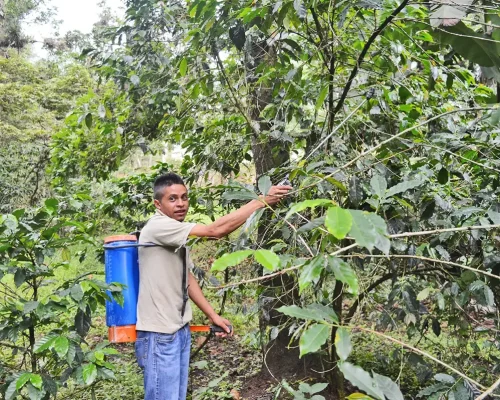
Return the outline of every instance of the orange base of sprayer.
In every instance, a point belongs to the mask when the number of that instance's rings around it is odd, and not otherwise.
[[[108,339],[110,343],[121,343],[136,342],[136,325],[128,325],[126,326],[113,326],[108,328]],[[190,325],[190,332],[210,332],[212,327],[208,325]]]
[[[110,343],[119,343],[136,342],[136,325],[127,325],[125,326],[113,326],[108,328],[108,339]]]

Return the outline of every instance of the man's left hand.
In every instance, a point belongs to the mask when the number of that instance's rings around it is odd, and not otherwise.
[[[230,321],[218,315],[214,316],[216,317],[211,318],[211,324],[221,327],[226,333],[216,333],[216,336],[222,337],[233,336],[234,330],[234,329],[230,330],[228,326],[231,325]]]

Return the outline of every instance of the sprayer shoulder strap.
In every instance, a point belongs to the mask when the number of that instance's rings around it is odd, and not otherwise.
[[[188,291],[187,278],[187,251],[185,246],[182,246],[180,250],[182,259],[183,260],[182,269],[182,284],[183,302],[181,312],[181,316],[183,319],[185,312],[186,306],[189,299]]]

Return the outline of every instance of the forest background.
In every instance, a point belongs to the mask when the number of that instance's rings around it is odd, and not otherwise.
[[[223,241],[193,241],[198,275],[208,296],[234,324],[238,335],[230,342],[195,340],[189,395],[194,399],[234,398],[263,399],[486,399],[500,396],[499,250],[500,4],[496,1],[289,0],[236,1],[195,0],[189,1],[125,0],[123,16],[105,6],[90,35],[75,31],[37,41],[24,32],[27,19],[43,24],[57,19],[49,0],[0,0],[0,391],[4,399],[142,398],[141,378],[133,356],[133,345],[111,345],[105,341],[104,302],[112,297],[119,302],[122,285],[103,282],[102,237],[140,229],[152,211],[151,184],[157,174],[173,169],[184,177],[190,188],[190,220],[208,222],[269,190],[270,185],[287,180],[296,188],[279,207],[255,213],[240,231]],[[35,61],[32,46],[42,44],[48,57]],[[182,148],[181,157],[173,157],[172,149]]]

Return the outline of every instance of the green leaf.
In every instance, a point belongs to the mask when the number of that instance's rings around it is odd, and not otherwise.
[[[9,385],[4,395],[5,396],[5,400],[11,400],[15,398],[16,392],[16,380],[13,380]]]
[[[212,266],[211,271],[223,271],[228,268],[239,264],[255,252],[252,250],[241,250],[231,253],[225,254],[214,262]]]
[[[14,282],[17,288],[19,287],[25,282],[26,278],[26,273],[24,269],[20,267],[18,267],[14,275]]]
[[[254,256],[255,260],[259,263],[266,269],[272,272],[279,268],[280,264],[280,257],[273,252],[269,250],[263,249],[255,251]]]
[[[437,175],[438,181],[441,184],[447,184],[449,180],[449,173],[447,169],[445,168],[441,168]]]
[[[299,341],[300,351],[300,357],[306,354],[318,351],[321,347],[327,340],[329,336],[330,332],[330,326],[323,324],[314,324],[309,327],[301,336]]]
[[[314,219],[307,223],[301,226],[297,231],[299,233],[307,232],[317,228],[325,224],[326,217],[321,217]]]
[[[43,390],[37,388],[30,382],[27,386],[28,392],[28,396],[30,400],[41,400],[44,396],[46,392]]]
[[[325,258],[321,255],[315,257],[307,262],[302,268],[299,278],[299,292],[301,293],[306,288],[314,281],[320,277],[321,273],[324,268]]]
[[[136,86],[138,86],[140,83],[140,78],[136,75],[135,74],[130,77],[130,81]]]
[[[338,323],[338,318],[334,311],[330,308],[326,306],[319,304],[312,304],[302,308],[296,305],[288,306],[283,306],[277,309],[280,312],[284,314],[293,318],[308,320],[312,320],[322,322]]]
[[[37,309],[39,304],[39,302],[37,301],[29,301],[24,304],[23,313],[26,314],[27,314]]]
[[[327,85],[325,85],[321,90],[317,99],[315,107],[317,112],[320,108],[321,108],[329,91],[329,86]]]
[[[352,226],[349,234],[355,239],[357,244],[371,251],[376,247],[387,255],[390,250],[390,242],[387,236],[387,227],[385,221],[378,215],[357,210],[349,210],[353,219]]]
[[[87,113],[85,117],[85,123],[88,129],[90,130],[92,128],[93,118],[91,113]]]
[[[54,349],[60,358],[62,358],[67,354],[69,347],[69,341],[66,337],[62,336],[60,336],[55,339],[54,344]]]
[[[38,374],[31,374],[30,379],[30,383],[36,388],[40,390],[41,388],[42,390],[43,382],[42,377]]]
[[[83,289],[79,283],[77,283],[71,288],[70,293],[71,297],[77,302],[83,299],[84,295]]]
[[[180,63],[179,66],[179,72],[181,77],[183,77],[186,75],[188,66],[187,59],[185,58],[183,58]]]
[[[270,177],[266,175],[262,176],[261,176],[258,181],[258,188],[261,193],[265,196],[267,195],[272,185]]]
[[[499,223],[500,225],[500,213],[499,213],[495,211],[490,209],[488,212],[488,216],[494,224],[498,225]]]
[[[24,373],[18,378],[15,384],[15,388],[18,392],[30,379],[32,374],[30,373]]]
[[[35,353],[40,353],[50,348],[53,344],[57,336],[57,335],[53,333],[50,333],[40,339],[35,343],[34,350]]]
[[[91,313],[90,308],[88,305],[86,311],[84,311],[79,308],[75,316],[75,329],[77,332],[81,337],[85,337],[88,332],[90,328],[91,322]]]
[[[389,378],[385,376],[380,375],[374,372],[373,371],[373,376],[376,384],[382,391],[388,400],[405,400],[398,385]]]
[[[453,26],[443,27],[439,30],[434,32],[432,35],[442,43],[451,45],[456,52],[468,60],[485,67],[500,66],[500,56],[495,42],[489,40],[490,38],[476,32],[461,21],[457,24]]]
[[[331,323],[339,323],[339,319],[334,310],[330,307],[316,303],[306,305],[305,309],[315,318],[311,318],[320,322],[325,321]]]
[[[7,228],[8,229],[13,232],[16,230],[19,225],[18,220],[15,216],[11,214],[8,214],[4,216],[3,225],[5,225]]]
[[[46,209],[47,209],[51,214],[56,212],[58,210],[59,202],[57,199],[53,198],[48,198],[50,199],[45,200],[44,204]]]
[[[338,239],[344,239],[349,231],[351,230],[352,222],[352,217],[349,211],[336,206],[328,209],[326,214],[325,225],[330,233],[334,235]]]
[[[290,306],[282,306],[276,310],[282,313],[293,318],[308,320],[314,319],[314,316],[307,310],[298,306],[294,305]]]
[[[371,188],[374,194],[375,194],[381,199],[385,197],[385,195],[387,188],[387,183],[386,179],[382,175],[376,174],[371,178],[370,183]]]
[[[349,332],[346,328],[339,328],[336,333],[335,342],[335,346],[337,355],[339,356],[340,360],[345,361],[349,356],[352,350],[352,345]]]
[[[91,363],[87,364],[82,367],[82,376],[84,384],[88,385],[92,384],[95,380],[97,376],[97,369],[95,364]]]
[[[412,180],[408,181],[404,181],[388,189],[386,193],[386,197],[391,197],[397,194],[405,192],[414,188],[422,185],[424,182],[419,180]]]
[[[445,383],[454,384],[456,381],[454,377],[450,375],[442,373],[439,373],[434,376],[434,379],[438,381],[439,382]]]
[[[357,387],[376,399],[385,400],[385,397],[382,391],[376,384],[373,380],[369,373],[364,370],[360,367],[354,365],[348,362],[344,362],[338,364],[340,370],[344,375],[345,378],[350,381],[353,385]]]
[[[357,244],[368,249],[368,250],[372,251],[375,245],[377,238],[377,234],[374,228],[366,216],[368,213],[356,210],[350,210],[352,218],[352,226],[350,231],[350,235],[354,238]]]
[[[302,0],[294,0],[294,7],[296,12],[298,16],[301,20],[305,19],[306,15],[307,15],[307,11],[304,4]]]
[[[319,206],[323,206],[330,205],[334,204],[332,200],[326,199],[315,199],[311,200],[306,200],[299,203],[297,203],[291,206],[289,211],[288,212],[285,217],[286,221],[290,216],[294,214],[302,211],[308,208],[314,208]]]
[[[418,301],[422,301],[428,298],[428,297],[430,293],[430,289],[431,288],[427,287],[418,293],[417,298]]]
[[[328,266],[330,271],[334,274],[336,279],[346,284],[350,287],[351,291],[355,296],[358,294],[359,286],[357,276],[355,272],[350,265],[346,262],[338,258],[329,255],[328,260]]]

